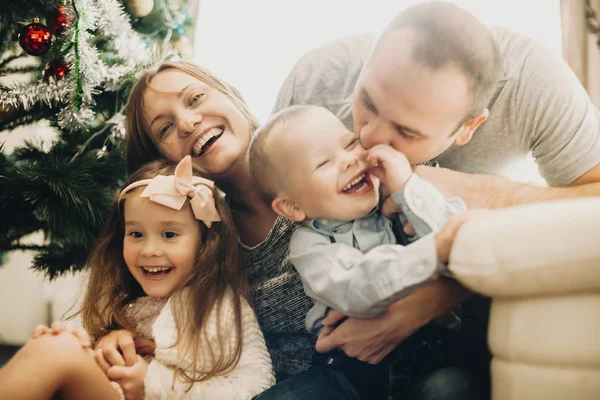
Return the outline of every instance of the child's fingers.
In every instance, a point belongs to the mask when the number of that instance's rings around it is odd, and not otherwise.
[[[88,333],[83,329],[76,329],[71,331],[72,334],[78,339],[80,343],[84,348],[91,347],[91,342]]]
[[[127,367],[116,365],[118,366],[113,366],[109,368],[106,372],[107,377],[111,380],[115,380],[116,381],[121,380],[128,377],[129,375],[128,370],[132,367]]]
[[[94,357],[96,362],[100,367],[106,375],[107,371],[111,368],[111,366],[104,357],[102,349],[97,349],[94,353]]]
[[[39,337],[47,333],[50,329],[48,326],[44,325],[37,325],[34,329],[32,334],[32,338],[34,339]]]
[[[50,327],[52,331],[53,334],[56,335],[61,333],[65,331],[65,327],[63,323],[59,321],[53,321]]]

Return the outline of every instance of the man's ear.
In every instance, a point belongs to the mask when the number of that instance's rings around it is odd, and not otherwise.
[[[277,197],[272,201],[271,205],[273,210],[278,214],[293,221],[298,222],[303,222],[306,218],[306,214],[297,205],[294,201],[289,198],[285,197]]]
[[[490,111],[486,108],[477,115],[468,121],[460,128],[454,141],[454,144],[461,146],[467,144],[471,140],[473,135],[475,131],[483,122],[487,120]]]

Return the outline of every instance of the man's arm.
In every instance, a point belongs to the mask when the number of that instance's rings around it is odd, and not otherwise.
[[[320,335],[316,345],[317,352],[326,352],[336,348],[341,348],[347,355],[376,365],[392,350],[400,343],[435,318],[450,310],[468,298],[472,293],[453,280],[443,278],[434,281],[405,298],[393,304],[382,314],[374,318],[364,319],[348,318],[327,335]],[[324,325],[334,325],[340,314],[332,311],[324,321]]]
[[[414,169],[416,173],[433,184],[447,197],[457,196],[462,198],[469,208],[498,208],[535,202],[591,196],[600,196],[600,163],[567,186],[563,187],[544,187],[514,182],[504,177],[478,174],[470,174],[453,171],[447,169],[419,166]]]

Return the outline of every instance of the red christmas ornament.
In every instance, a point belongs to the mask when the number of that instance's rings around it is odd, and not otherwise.
[[[65,61],[61,59],[57,59],[52,61],[46,65],[44,69],[43,82],[48,83],[51,76],[56,81],[63,79],[67,75],[68,71],[68,65]]]
[[[61,34],[64,30],[71,22],[67,17],[65,13],[65,9],[63,6],[59,6],[55,11],[51,11],[47,16],[46,20],[50,28],[55,34]]]
[[[34,18],[33,23],[25,26],[19,35],[19,42],[24,51],[29,55],[38,56],[45,54],[50,49],[52,42],[52,35],[49,29],[45,26],[39,23],[39,19]]]

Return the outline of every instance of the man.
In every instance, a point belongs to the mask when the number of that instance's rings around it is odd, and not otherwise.
[[[451,4],[432,2],[413,6],[395,17],[377,42],[370,36],[356,36],[328,44],[303,56],[287,78],[279,94],[274,111],[293,104],[311,104],[324,106],[336,114],[359,138],[366,149],[384,142],[404,153],[414,165],[434,158],[444,168],[414,167],[417,173],[436,185],[445,195],[462,197],[469,207],[496,208],[538,201],[584,196],[600,196],[600,114],[568,67],[533,40],[501,28],[487,28],[469,13]],[[469,297],[468,291],[455,282],[440,280],[388,308],[386,315],[369,320],[347,319],[330,335],[319,339],[316,349],[323,352],[339,346],[349,355],[376,364],[397,345],[434,318]],[[531,152],[549,188],[511,182],[504,177],[514,163],[527,158]],[[486,307],[476,300],[465,308],[462,334],[473,335],[479,330],[478,343],[485,346]],[[488,364],[484,353],[483,358],[470,360],[474,371]],[[332,324],[341,316],[333,312],[325,323]]]

